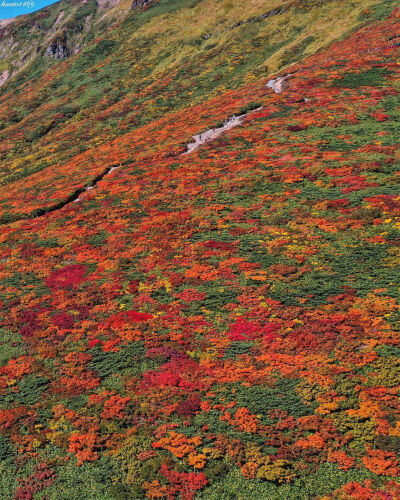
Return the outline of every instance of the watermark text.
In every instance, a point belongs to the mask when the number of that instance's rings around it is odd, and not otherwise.
[[[10,1],[2,0],[0,6],[1,7],[19,7],[32,8],[35,6],[35,2],[33,0],[21,1]]]

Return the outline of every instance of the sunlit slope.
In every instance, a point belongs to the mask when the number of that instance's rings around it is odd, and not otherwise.
[[[398,154],[400,13],[397,9],[385,20],[371,24],[290,68],[293,76],[282,95],[265,87],[265,77],[157,119],[62,166],[45,170],[9,186],[3,198],[10,212],[28,212],[67,191],[92,171],[121,163],[123,167],[102,180],[81,200],[38,218],[2,225],[0,244],[1,369],[0,374],[0,497],[111,500],[153,498],[191,500],[247,497],[255,500],[342,499],[399,499],[399,272],[400,214]],[[240,126],[189,155],[180,156],[193,133],[204,131],[253,101],[264,106]]]
[[[59,63],[52,62],[50,68],[43,72],[48,62],[44,55],[37,56],[26,70],[5,85],[0,98],[1,182],[4,187],[37,172],[57,168],[78,154],[177,110],[192,106],[224,91],[256,80],[311,54],[358,26],[388,14],[395,3],[391,1],[366,0],[354,2],[335,0],[327,2],[284,2],[272,0],[246,2],[246,8],[238,1],[185,0],[165,1],[151,4],[147,11],[134,10],[116,26],[106,20],[93,25],[78,52]],[[95,173],[90,166],[82,172],[81,183]],[[65,2],[47,8],[53,18]],[[64,30],[69,37],[74,25],[72,20]],[[122,1],[115,9],[123,9],[125,5]],[[90,2],[79,8],[90,9]],[[48,43],[40,46],[43,53]],[[78,9],[74,3],[69,9]],[[47,200],[51,205],[56,199]]]

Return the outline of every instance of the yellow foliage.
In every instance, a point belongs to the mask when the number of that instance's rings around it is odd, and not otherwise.
[[[289,482],[295,478],[296,476],[295,472],[291,469],[291,465],[289,461],[285,460],[276,460],[273,463],[269,457],[265,457],[263,461],[263,465],[258,469],[256,476],[259,479],[267,479],[265,480],[281,483]]]

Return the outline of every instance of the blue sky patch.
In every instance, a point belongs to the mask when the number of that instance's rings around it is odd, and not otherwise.
[[[22,14],[31,13],[56,2],[53,0],[0,0],[0,19],[4,19],[17,16]]]

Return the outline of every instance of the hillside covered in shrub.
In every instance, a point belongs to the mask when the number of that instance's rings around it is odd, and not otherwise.
[[[138,499],[271,500],[396,500],[400,499],[400,346],[399,248],[400,244],[399,135],[400,10],[394,1],[248,1],[245,9],[240,1],[162,0],[121,7],[117,1],[106,8],[101,22],[97,3],[90,36],[62,60],[46,56],[47,39],[32,64],[9,78],[0,91],[0,499],[47,499],[134,500]],[[192,138],[222,126],[233,116],[241,116],[240,124],[188,153]],[[58,17],[63,1],[17,21],[28,27],[38,15]],[[285,76],[282,92],[275,92],[268,82]],[[68,7],[75,17],[83,5],[75,1]],[[66,48],[72,27],[64,27]]]

